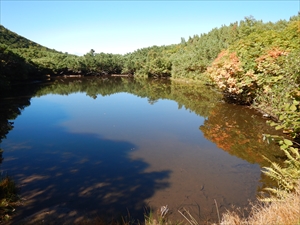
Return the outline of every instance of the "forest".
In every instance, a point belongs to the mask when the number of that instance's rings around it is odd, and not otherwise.
[[[213,29],[209,33],[195,35],[186,40],[182,37],[180,43],[166,46],[154,46],[138,49],[133,52],[124,55],[103,53],[97,53],[92,49],[83,56],[79,56],[61,52],[42,46],[11,31],[0,25],[0,96],[11,89],[12,84],[24,81],[31,81],[49,76],[75,75],[92,76],[108,76],[114,74],[130,75],[136,78],[142,77],[167,78],[181,80],[191,80],[217,88],[223,96],[224,100],[236,104],[248,105],[263,113],[265,117],[271,118],[269,124],[290,137],[286,139],[280,136],[265,136],[266,139],[277,140],[288,159],[286,168],[273,168],[277,174],[275,179],[286,181],[288,177],[294,180],[287,180],[287,184],[280,184],[283,189],[294,190],[300,177],[300,157],[299,153],[300,129],[300,14],[287,20],[281,20],[274,23],[257,20],[251,16],[239,21]],[[91,98],[98,92],[91,87],[87,87],[91,92]],[[271,176],[273,171],[267,169]],[[195,107],[192,102],[190,108]]]

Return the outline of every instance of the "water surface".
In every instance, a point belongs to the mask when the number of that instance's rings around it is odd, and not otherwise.
[[[277,161],[282,155],[276,146],[262,142],[262,133],[274,133],[263,118],[248,108],[227,104],[221,101],[220,95],[210,88],[197,85],[167,81],[116,79],[109,80],[98,79],[64,79],[42,88],[30,98],[30,105],[21,111],[19,116],[8,117],[6,122],[13,122],[13,128],[2,141],[1,146],[4,150],[4,160],[1,167],[15,178],[22,188],[22,196],[26,199],[24,207],[19,210],[19,218],[23,217],[43,208],[58,205],[63,205],[83,211],[91,215],[122,215],[130,213],[132,217],[142,219],[145,208],[156,210],[167,204],[173,213],[169,216],[174,220],[183,219],[176,210],[186,208],[201,222],[217,220],[215,199],[218,203],[219,211],[223,212],[232,206],[245,207],[250,199],[254,201],[258,192],[270,182],[261,173],[261,167],[268,165],[261,155]],[[2,103],[7,109],[2,108],[4,116],[14,107],[19,108],[13,101],[25,98],[16,96],[13,98],[3,98]]]

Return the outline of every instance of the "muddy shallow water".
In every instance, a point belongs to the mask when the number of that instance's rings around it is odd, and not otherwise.
[[[20,185],[24,205],[18,209],[15,218],[21,219],[44,208],[58,206],[72,208],[90,216],[111,216],[128,215],[132,218],[143,220],[144,211],[150,208],[155,212],[166,204],[170,210],[170,220],[184,220],[177,210],[187,209],[199,222],[217,221],[216,206],[221,213],[233,205],[242,208],[248,206],[248,201],[254,201],[260,190],[271,182],[261,174],[261,167],[269,164],[262,158],[262,154],[273,160],[280,159],[281,154],[277,146],[262,141],[262,133],[276,133],[266,125],[266,120],[252,110],[245,107],[225,104],[216,92],[207,87],[166,81],[115,79],[98,79],[89,80],[77,79],[69,79],[59,80],[40,89],[30,99],[30,104],[14,119],[7,120],[14,123],[13,128],[2,140],[1,147],[4,151],[1,169],[11,175]],[[18,97],[2,99],[2,104],[12,108],[14,98],[18,101]]]

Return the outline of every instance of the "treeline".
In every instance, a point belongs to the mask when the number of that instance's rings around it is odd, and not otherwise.
[[[95,53],[95,51],[91,50],[83,56],[79,56],[60,52],[47,48],[29,40],[15,33],[10,31],[1,25],[0,26],[0,87],[3,90],[9,87],[11,83],[22,80],[40,78],[46,75],[66,75],[71,74],[94,75],[99,75],[118,74],[122,72],[123,64],[123,56],[115,54]]]
[[[203,85],[200,86],[196,83],[174,82],[166,79],[162,80],[154,79],[125,78],[117,77],[106,78],[98,77],[92,77],[83,79],[79,78],[71,78],[73,79],[66,78],[56,79],[54,83],[46,86],[38,91],[34,96],[41,96],[49,94],[70,95],[68,94],[80,92],[84,93],[88,96],[95,99],[100,95],[105,96],[123,92],[130,93],[143,98],[148,98],[148,102],[152,104],[161,99],[167,99],[176,101],[179,108],[183,107],[203,117],[208,118],[209,113],[216,104],[221,101],[222,97],[220,93],[216,92],[213,88]]]
[[[28,75],[33,72],[32,65],[36,68],[36,72],[53,75],[72,74],[97,75],[112,74],[116,73],[131,74],[136,76],[159,77],[188,78],[202,80],[209,82],[209,76],[207,73],[208,69],[221,51],[228,50],[235,52],[244,65],[243,66],[245,70],[255,69],[255,60],[264,54],[267,49],[279,47],[291,50],[297,49],[298,42],[288,32],[294,33],[297,37],[297,30],[289,29],[293,23],[299,21],[299,16],[294,16],[288,21],[282,20],[275,23],[265,23],[256,20],[252,17],[247,17],[242,21],[233,23],[227,26],[223,25],[222,27],[213,29],[206,34],[195,35],[187,40],[182,39],[181,43],[168,46],[155,46],[139,49],[131,53],[124,55],[97,53],[92,49],[83,56],[78,56],[49,49],[22,37],[0,26],[1,53],[5,49],[6,53],[15,54],[15,58],[8,61],[5,52],[0,57],[5,60],[1,64],[2,67],[8,67],[5,71],[13,73],[13,62],[24,64],[19,71]],[[294,43],[287,46],[286,42]],[[24,66],[27,70],[22,70]]]
[[[147,76],[154,76],[158,77],[167,76],[171,76],[175,78],[185,78],[204,79],[205,72],[221,51],[225,49],[230,49],[238,51],[240,56],[242,55],[238,46],[235,45],[241,41],[248,47],[253,47],[254,39],[249,38],[251,35],[258,36],[262,33],[272,33],[281,32],[294,21],[297,21],[298,17],[294,16],[288,21],[281,20],[276,23],[265,23],[256,20],[252,17],[247,17],[242,21],[233,23],[227,26],[223,25],[222,27],[213,29],[206,34],[195,35],[187,40],[182,39],[181,43],[168,46],[155,46],[139,49],[131,53],[124,55],[97,53],[92,49],[82,57],[66,53],[58,52],[52,49],[47,48],[20,36],[0,26],[0,39],[2,48],[12,52],[26,61],[35,66],[42,72],[46,72],[59,75],[67,73],[80,74],[92,74],[96,75],[118,73]],[[269,40],[262,38],[257,45],[266,48],[273,46],[272,35],[270,35]],[[257,52],[258,48],[254,48],[248,57],[242,59],[245,60],[258,58],[261,52]],[[281,41],[289,41],[290,36],[285,36]],[[248,42],[252,39],[252,43]],[[280,41],[275,43],[280,44]]]

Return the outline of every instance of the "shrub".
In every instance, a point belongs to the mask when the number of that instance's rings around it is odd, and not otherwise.
[[[223,50],[214,61],[210,67],[208,67],[207,72],[210,77],[223,92],[226,98],[243,104],[247,104],[251,103],[255,95],[256,81],[257,78],[252,69],[245,73],[241,65],[241,63],[235,52],[230,52],[227,50]]]

